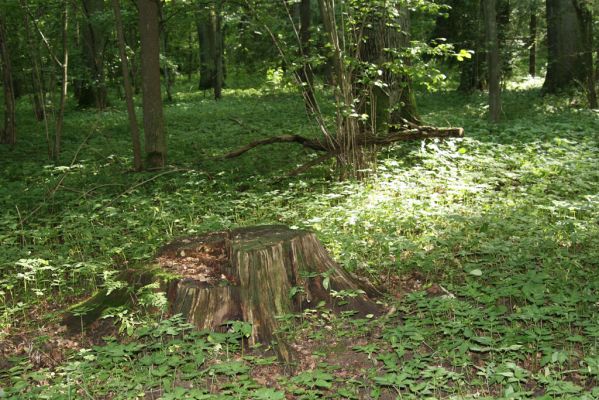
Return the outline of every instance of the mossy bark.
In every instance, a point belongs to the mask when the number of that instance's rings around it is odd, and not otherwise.
[[[162,266],[175,272],[189,271],[193,276],[171,281],[168,285],[168,296],[172,313],[180,313],[199,329],[218,329],[229,320],[241,320],[251,323],[253,327],[252,333],[248,340],[250,345],[258,343],[277,343],[274,347],[280,358],[289,361],[292,357],[290,350],[278,333],[277,317],[289,313],[296,313],[324,302],[335,311],[354,310],[363,315],[379,312],[378,306],[370,299],[377,294],[375,289],[367,283],[359,281],[345,271],[334,261],[312,233],[283,226],[259,226],[220,233],[173,243],[159,252],[158,261]],[[331,294],[343,290],[362,291],[356,297],[348,298],[346,304],[340,305]]]
[[[281,360],[288,361],[293,359],[292,351],[278,331],[277,317],[315,307],[322,302],[335,311],[352,310],[361,315],[376,314],[381,310],[371,299],[379,293],[368,283],[356,279],[335,262],[313,233],[277,225],[267,225],[207,234],[203,236],[179,239],[159,249],[156,259],[159,267],[139,270],[132,269],[123,272],[117,279],[128,282],[127,287],[108,293],[102,290],[88,300],[70,309],[65,316],[65,324],[75,330],[98,319],[106,308],[128,303],[138,288],[160,280],[169,300],[169,314],[180,314],[199,329],[224,330],[228,321],[241,320],[252,324],[252,332],[248,339],[250,345],[261,343],[271,344]],[[336,298],[334,294],[344,290],[353,292],[354,297]]]

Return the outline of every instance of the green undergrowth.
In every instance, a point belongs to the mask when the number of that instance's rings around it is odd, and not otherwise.
[[[299,177],[285,179],[284,174],[314,156],[293,145],[274,145],[256,149],[239,158],[221,162],[213,157],[257,138],[283,133],[318,134],[296,94],[270,89],[228,90],[220,103],[182,89],[165,109],[169,138],[169,169],[159,173],[131,173],[125,109],[120,106],[103,113],[71,109],[66,115],[63,163],[57,166],[45,161],[43,127],[31,121],[28,103],[19,103],[19,146],[13,150],[0,147],[0,248],[0,340],[10,340],[15,332],[29,332],[57,320],[60,310],[48,306],[49,301],[66,307],[100,288],[119,287],[114,278],[125,267],[149,262],[158,247],[175,237],[253,224],[281,223],[314,230],[336,259],[354,272],[390,286],[389,316],[367,320],[328,316],[322,310],[291,325],[300,343],[307,337],[317,341],[323,337],[362,342],[343,350],[350,359],[364,360],[351,372],[336,364],[330,348],[313,349],[315,363],[309,368],[292,369],[272,383],[259,379],[260,371],[277,362],[243,349],[242,332],[233,330],[227,334],[193,333],[177,318],[154,323],[132,309],[115,312],[131,335],[124,340],[108,339],[105,345],[75,352],[55,368],[37,366],[25,355],[14,355],[1,373],[0,395],[13,399],[142,398],[155,390],[159,398],[230,398],[283,399],[285,395],[306,399],[329,398],[502,398],[599,399],[599,114],[579,108],[568,98],[540,98],[538,90],[513,90],[504,95],[504,122],[491,130],[485,121],[485,96],[438,93],[420,99],[424,116],[430,124],[464,126],[465,139],[404,144],[382,151],[376,172],[365,182],[336,182],[331,165],[322,165]],[[69,164],[80,145],[81,149],[73,165]]]

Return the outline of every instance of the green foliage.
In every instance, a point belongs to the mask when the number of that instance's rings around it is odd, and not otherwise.
[[[597,398],[599,318],[597,307],[599,244],[599,185],[596,113],[571,107],[570,98],[538,98],[536,91],[510,91],[505,96],[506,121],[491,132],[483,121],[485,97],[440,93],[422,98],[424,115],[430,123],[464,125],[468,136],[462,140],[416,143],[390,148],[381,156],[376,174],[364,182],[334,182],[328,164],[296,178],[278,180],[289,168],[306,158],[301,150],[282,145],[259,149],[231,162],[210,159],[228,148],[277,132],[293,132],[315,137],[317,133],[305,117],[302,104],[294,94],[268,89],[230,90],[218,104],[181,89],[166,109],[173,163],[179,168],[144,184],[155,173],[128,174],[130,158],[125,114],[114,109],[101,114],[71,111],[66,114],[65,159],[70,159],[91,126],[96,131],[73,166],[49,166],[36,156],[43,153],[42,127],[26,118],[29,105],[21,101],[18,108],[22,142],[13,152],[0,147],[0,206],[4,211],[0,218],[0,338],[56,321],[56,314],[46,312],[50,302],[67,305],[98,289],[119,287],[114,271],[149,262],[158,247],[174,237],[245,225],[278,222],[314,230],[336,258],[354,271],[377,282],[399,282],[398,298],[383,298],[396,313],[360,319],[350,313],[334,316],[324,306],[297,316],[283,316],[284,334],[301,345],[324,344],[310,349],[314,367],[269,384],[255,378],[261,368],[278,366],[273,358],[247,348],[248,324],[233,320],[223,333],[195,332],[179,317],[152,321],[141,311],[164,307],[164,298],[151,285],[135,293],[142,308],[108,310],[127,337],[104,339],[104,344],[81,350],[54,368],[36,366],[27,357],[13,358],[0,375],[3,396],[12,399],[141,398],[151,392],[164,399],[284,398],[285,394],[299,398],[465,398]],[[343,302],[356,293],[330,291]],[[47,193],[65,175],[62,185],[51,198]]]

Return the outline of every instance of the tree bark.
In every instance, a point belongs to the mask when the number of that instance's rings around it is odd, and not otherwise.
[[[16,117],[15,96],[13,82],[12,63],[6,33],[6,24],[3,15],[0,15],[0,58],[2,69],[2,78],[5,108],[4,111],[4,127],[0,133],[0,143],[4,144],[13,145],[16,143]]]
[[[579,0],[546,0],[546,5],[548,56],[547,72],[543,88],[543,93],[556,93],[572,86],[577,82],[584,84],[588,81],[589,71],[592,67],[592,57],[587,56],[590,48],[589,37],[585,32],[585,26],[592,22],[590,12],[585,12],[586,4],[579,4]]]
[[[107,105],[107,94],[104,70],[104,49],[106,42],[106,33],[101,23],[98,22],[99,15],[104,12],[104,0],[83,0],[82,3],[85,20],[83,31],[83,54],[88,76],[81,81],[81,85],[78,97],[78,103],[80,107],[95,107],[99,109],[104,109]]]
[[[138,125],[135,112],[133,96],[133,90],[130,79],[130,75],[125,47],[122,19],[120,8],[119,0],[112,0],[113,9],[115,16],[117,35],[117,39],[119,50],[125,95],[126,102],[133,149],[133,165],[135,171],[141,171],[143,167],[142,163],[140,137]]]
[[[530,10],[529,29],[529,75],[535,78],[536,74],[536,62],[537,40],[537,16],[536,14],[537,10],[532,6]]]
[[[58,113],[56,117],[53,155],[55,162],[60,159],[62,136],[64,114],[68,89],[68,65],[69,61],[68,44],[68,2],[64,2],[64,6],[62,18],[62,61],[60,65],[61,67],[61,89]]]
[[[485,76],[486,64],[486,53],[484,44],[485,34],[481,9],[481,5],[480,1],[475,1],[471,2],[467,2],[468,5],[465,10],[465,16],[461,15],[452,15],[456,19],[455,23],[459,28],[458,36],[465,39],[462,44],[463,48],[469,49],[475,51],[471,58],[460,62],[460,81],[458,91],[468,93],[477,90],[484,90],[487,84]]]
[[[258,226],[226,232],[209,234],[201,237],[181,239],[162,248],[157,255],[158,264],[164,269],[182,277],[168,282],[167,291],[171,314],[182,314],[188,321],[199,329],[224,330],[228,321],[241,320],[252,324],[252,330],[248,340],[250,345],[272,342],[281,360],[290,361],[293,355],[284,338],[278,331],[277,317],[315,307],[322,302],[335,311],[352,310],[362,315],[379,313],[379,309],[371,299],[378,293],[372,286],[351,276],[332,259],[313,233],[300,230],[292,230],[284,226]],[[342,292],[352,292],[354,297],[341,298]]]
[[[370,116],[370,129],[374,135],[385,134],[389,129],[389,125],[398,123],[402,120],[407,120],[411,122],[419,122],[419,118],[411,80],[407,73],[392,72],[386,65],[390,63],[400,63],[409,66],[409,60],[400,59],[402,51],[409,45],[410,36],[410,20],[408,8],[402,7],[398,12],[398,18],[391,18],[386,14],[386,10],[374,10],[365,30],[365,39],[363,47],[360,49],[361,59],[369,64],[376,65],[383,74],[379,77],[371,77],[376,83],[370,85],[370,98],[365,105]],[[377,85],[376,80],[381,80]]]
[[[200,5],[200,9],[198,10],[197,25],[199,44],[200,73],[199,88],[201,90],[206,90],[213,89],[216,76],[215,51],[215,39],[214,37],[215,29],[213,25],[214,21],[212,17],[210,7],[207,5]]]
[[[160,45],[159,30],[159,0],[137,0],[139,12],[139,24],[141,47],[141,70],[142,76],[143,110],[146,162],[147,168],[154,169],[164,168],[166,162],[167,150],[165,126],[163,115],[163,107],[161,95],[159,52]]]
[[[215,52],[214,57],[215,70],[214,91],[214,96],[215,100],[221,99],[224,80],[223,40],[222,19],[222,0],[215,0],[215,6],[212,14],[214,31],[213,37],[215,42],[214,47]]]
[[[501,67],[497,29],[496,8],[496,0],[484,0],[482,3],[485,22],[485,33],[487,48],[488,79],[489,85],[489,120],[494,123],[499,123],[501,111],[501,88],[500,84],[501,72]]]
[[[108,293],[105,289],[64,313],[63,323],[71,330],[76,331],[100,317],[106,308],[131,303],[132,295],[141,287],[158,281],[167,295],[170,314],[180,314],[198,329],[225,331],[230,321],[243,321],[253,325],[248,338],[249,344],[270,343],[281,360],[288,362],[293,359],[293,352],[284,337],[279,331],[278,317],[325,305],[335,312],[354,311],[360,316],[380,313],[381,309],[371,300],[380,294],[370,283],[356,279],[334,261],[312,232],[293,230],[285,226],[276,225],[241,228],[232,231],[209,233],[202,236],[178,239],[160,249],[156,257],[158,267],[124,270],[117,280],[127,282],[127,286]]]
[[[302,65],[298,75],[299,80],[302,84],[303,88],[302,91],[307,111],[310,113],[315,113],[317,105],[314,92],[314,76],[309,59],[310,55],[310,42],[311,34],[310,30],[311,24],[311,0],[301,0],[298,8],[300,25],[299,28],[300,50],[300,56],[302,59]]]

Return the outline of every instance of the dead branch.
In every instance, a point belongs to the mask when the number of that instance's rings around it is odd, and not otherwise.
[[[414,141],[435,138],[440,138],[463,137],[463,128],[439,128],[428,126],[419,126],[418,128],[408,129],[392,132],[385,136],[369,136],[356,139],[358,143],[363,146],[382,145],[389,145],[397,142],[406,141]]]
[[[409,125],[411,127],[391,132],[385,136],[363,136],[356,138],[356,144],[359,146],[371,147],[369,146],[384,146],[403,141],[414,141],[435,138],[463,137],[463,128],[444,127],[440,128],[429,126],[423,126]],[[331,157],[340,151],[334,144],[324,144],[317,140],[309,139],[299,135],[280,135],[255,141],[222,156],[223,159],[229,159],[237,157],[256,147],[277,143],[296,143],[300,144],[304,147],[317,151],[323,151],[331,154]]]
[[[227,159],[234,158],[239,156],[254,148],[259,146],[277,143],[298,143],[305,147],[318,151],[328,151],[328,148],[326,147],[318,141],[312,140],[299,135],[281,135],[255,141],[248,144],[234,151],[225,154],[222,158]]]
[[[314,159],[300,166],[289,172],[286,176],[289,177],[295,176],[301,174],[314,166],[315,166],[333,157],[335,155],[332,153],[325,153]]]

